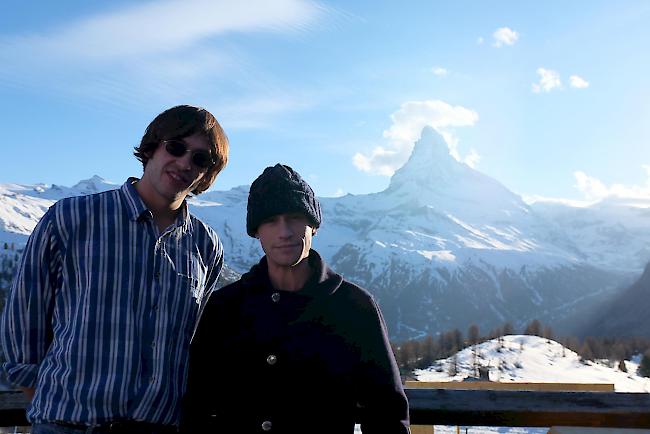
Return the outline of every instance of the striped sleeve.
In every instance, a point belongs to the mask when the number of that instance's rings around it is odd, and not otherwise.
[[[51,319],[56,282],[60,277],[60,265],[61,257],[54,232],[54,209],[50,208],[40,221],[30,236],[24,251],[5,306],[1,326],[2,346],[5,360],[3,367],[10,382],[22,387],[35,387],[39,365],[45,355],[52,338]]]
[[[205,225],[205,234],[204,243],[208,243],[208,246],[203,246],[209,253],[209,260],[207,265],[205,290],[201,299],[198,313],[195,324],[193,336],[196,332],[200,318],[207,303],[211,295],[217,288],[218,282],[218,278],[221,272],[224,262],[223,246],[215,231]]]
[[[205,303],[213,291],[216,290],[217,285],[217,281],[222,269],[224,261],[223,248],[221,241],[213,230],[209,229],[213,243],[213,247],[211,250],[211,263],[207,271],[207,276],[205,298],[202,303]]]

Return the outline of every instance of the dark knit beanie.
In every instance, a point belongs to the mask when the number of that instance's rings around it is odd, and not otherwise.
[[[321,225],[321,211],[319,202],[310,186],[302,178],[298,173],[288,166],[280,164],[271,167],[267,167],[263,172],[251,185],[248,198],[247,213],[247,232],[250,236],[254,237],[260,224],[265,220],[276,215],[291,213],[304,213],[315,229]]]

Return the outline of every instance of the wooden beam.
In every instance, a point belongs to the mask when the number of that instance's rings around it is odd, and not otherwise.
[[[17,391],[2,391],[0,394],[0,426],[4,427],[21,426],[25,426],[29,425],[26,418],[25,409],[29,403],[29,402],[24,393]]]
[[[413,425],[452,425],[475,426],[532,427],[569,426],[632,428],[650,428],[650,394],[642,393],[511,391],[498,390],[407,389],[406,393],[410,402],[411,421]],[[26,426],[25,408],[28,403],[23,394],[19,392],[0,392],[0,426]],[[254,390],[250,393],[261,393]]]
[[[555,391],[574,392],[578,391],[589,392],[615,392],[614,384],[610,383],[573,383],[509,382],[475,381],[465,381],[461,382],[457,381],[449,382],[435,382],[413,381],[410,380],[405,382],[405,388],[412,388],[444,389],[465,390],[513,390],[544,391]]]
[[[415,425],[444,425],[534,427],[569,426],[636,428],[650,428],[650,394],[639,393],[581,392],[498,391],[484,390],[406,389],[411,411],[411,422]]]

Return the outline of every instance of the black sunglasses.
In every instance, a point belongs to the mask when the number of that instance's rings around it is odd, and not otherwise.
[[[183,141],[175,139],[165,140],[161,143],[163,143],[167,152],[174,157],[181,157],[188,152],[191,152],[191,160],[194,165],[199,168],[208,168],[214,164],[215,164],[210,151],[202,150],[204,149],[194,150],[188,149],[188,146]]]

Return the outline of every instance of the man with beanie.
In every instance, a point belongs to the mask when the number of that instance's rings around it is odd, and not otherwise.
[[[368,292],[345,280],[327,266],[310,244],[322,221],[320,205],[310,186],[289,166],[278,164],[267,168],[251,185],[248,201],[247,233],[260,240],[265,256],[236,282],[214,293],[209,300],[191,347],[188,392],[183,403],[182,432],[249,433],[262,432],[352,434],[356,420],[360,422],[363,433],[408,433],[408,406],[380,310]]]

